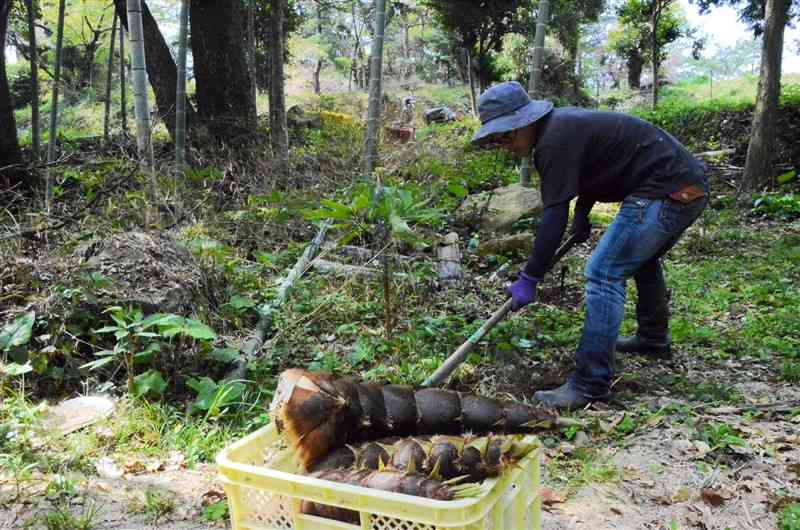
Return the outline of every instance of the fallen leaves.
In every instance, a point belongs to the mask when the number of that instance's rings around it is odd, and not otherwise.
[[[128,478],[132,476],[148,473],[152,474],[167,471],[173,471],[185,468],[185,455],[179,452],[173,451],[166,460],[158,459],[141,459],[134,456],[128,457],[120,466],[111,458],[106,456],[99,459],[95,464],[95,468],[99,477],[105,479],[111,479]]]
[[[562,493],[549,489],[540,489],[540,494],[542,501],[543,505],[546,507],[566,502],[566,495]]]
[[[702,488],[700,498],[705,502],[711,506],[716,507],[722,506],[725,502],[733,497],[733,492],[724,489],[716,488]]]

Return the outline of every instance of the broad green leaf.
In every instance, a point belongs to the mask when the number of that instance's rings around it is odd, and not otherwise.
[[[202,322],[192,319],[183,319],[183,322],[178,326],[168,327],[163,332],[164,337],[172,337],[180,334],[188,336],[198,340],[214,340],[217,336],[213,330]]]
[[[216,361],[223,363],[230,363],[236,360],[240,357],[239,351],[233,348],[214,348],[211,354],[211,358]]]
[[[111,356],[107,356],[84,364],[79,367],[81,369],[96,370],[115,360],[115,357]]]
[[[149,338],[158,337],[161,335],[157,333],[147,332],[138,332],[134,334],[139,337]]]
[[[450,183],[447,188],[449,193],[450,193],[458,198],[463,198],[467,196],[468,192],[467,188],[460,184],[456,183]]]
[[[117,326],[106,326],[99,329],[95,330],[94,329],[94,333],[108,333],[120,331],[120,328]]]
[[[393,232],[397,234],[404,234],[411,233],[412,231],[405,220],[404,220],[396,214],[391,214],[389,219]]]
[[[189,378],[187,381],[187,385],[197,393],[197,397],[195,401],[192,405],[192,408],[197,410],[206,411],[212,406],[212,399],[218,387],[217,383],[205,375],[203,378]]]
[[[129,324],[125,319],[122,313],[120,312],[112,312],[111,314],[111,318],[117,323],[119,327],[123,328],[127,328]]]
[[[367,209],[370,201],[370,197],[368,193],[358,193],[354,198],[352,202],[352,209],[356,211],[363,211]]]
[[[213,522],[219,521],[223,519],[227,516],[228,510],[228,504],[224,501],[219,501],[208,505],[204,510],[203,514],[203,518],[208,521]]]
[[[142,321],[140,325],[145,329],[154,325],[160,325],[164,323],[168,322],[176,317],[176,315],[170,314],[155,313],[155,314],[150,315]]]
[[[9,376],[14,376],[23,375],[32,371],[33,371],[33,367],[31,366],[30,361],[22,365],[15,363],[11,363],[7,365],[0,365],[0,371],[5,374]]]
[[[229,303],[234,309],[239,310],[247,309],[252,308],[256,306],[256,302],[249,298],[237,295],[233,295]]]
[[[328,215],[330,218],[343,220],[347,219],[351,217],[351,209],[347,206],[343,204],[327,199],[323,199],[320,201],[323,206],[329,210]]]
[[[787,172],[778,176],[777,179],[778,183],[783,184],[785,184],[789,182],[794,179],[796,175],[796,171],[795,170],[791,170]]]
[[[8,352],[13,347],[17,347],[25,345],[30,341],[32,328],[35,321],[35,312],[31,311],[17,318],[0,331],[0,350]]]
[[[158,395],[162,395],[167,386],[167,384],[160,372],[156,370],[148,370],[148,371],[135,377],[134,380],[134,396],[142,396],[147,394]]]
[[[219,414],[220,409],[226,405],[239,398],[244,390],[244,384],[237,382],[219,384],[208,377],[203,377],[198,379],[194,378],[187,379],[187,385],[197,392],[197,398],[191,408],[195,411],[206,411],[213,415]]]

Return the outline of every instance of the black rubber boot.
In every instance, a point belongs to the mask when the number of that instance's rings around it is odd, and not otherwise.
[[[658,358],[671,358],[671,345],[668,330],[669,311],[668,304],[668,295],[665,284],[661,282],[653,284],[641,284],[637,282],[638,296],[636,311],[638,326],[636,335],[629,337],[620,337],[616,344],[616,351],[627,353],[638,353]]]
[[[576,410],[585,406],[594,401],[607,401],[610,395],[606,395],[595,398],[588,397],[580,393],[568,382],[555,389],[547,391],[538,391],[534,393],[533,400],[542,404],[548,407],[566,410]]]

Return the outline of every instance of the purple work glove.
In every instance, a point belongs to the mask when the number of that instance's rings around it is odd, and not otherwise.
[[[529,275],[524,272],[521,272],[518,279],[509,286],[506,290],[513,300],[512,311],[517,311],[534,301],[536,297],[537,285],[540,279]]]

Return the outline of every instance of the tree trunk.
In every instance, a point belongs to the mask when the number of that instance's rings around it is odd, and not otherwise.
[[[314,88],[314,93],[318,96],[321,92],[320,77],[321,70],[323,65],[324,59],[318,57],[317,63],[314,74],[313,84]]]
[[[32,0],[26,0],[26,7],[28,23],[30,54],[31,86],[31,90],[32,94],[31,99],[31,127],[33,154],[33,160],[38,161],[41,155],[40,120],[38,71],[39,65],[35,29],[35,11]],[[4,42],[1,38],[0,42]]]
[[[120,105],[122,132],[123,136],[127,139],[129,135],[127,117],[127,98],[125,57],[126,59],[125,48],[125,33],[120,24],[119,39],[120,71]],[[119,13],[117,10],[117,16],[119,19]]]
[[[134,95],[134,102],[137,136],[137,148],[140,162],[149,168],[151,176],[149,190],[150,199],[149,206],[155,207],[156,201],[156,189],[153,150],[152,148],[147,89],[147,77],[141,0],[127,0],[127,15],[130,35],[129,39],[132,59],[132,80]]]
[[[191,0],[190,20],[192,31],[191,43],[193,54],[198,114],[209,126],[210,131],[217,139],[229,141],[238,138],[252,137],[254,127],[255,105],[251,95],[251,82],[246,49],[246,16],[245,7],[241,0]]]
[[[63,36],[65,9],[65,0],[60,0],[58,14],[56,47],[51,109],[49,133],[47,159],[48,164],[55,160],[55,154],[57,138],[57,120],[61,65],[62,59]],[[45,208],[49,213],[52,189],[52,174],[48,170],[46,179],[45,202]]]
[[[749,189],[755,190],[768,179],[772,177],[772,155],[774,151],[775,125],[779,106],[782,53],[785,27],[787,22],[787,15],[790,4],[789,0],[766,0],[765,20],[757,98],[744,172],[744,182]]]
[[[474,70],[473,70],[471,54],[469,48],[465,48],[466,60],[466,68],[467,82],[469,86],[470,94],[470,99],[471,109],[474,117],[478,117],[477,102],[477,96],[473,76]]]
[[[656,5],[652,16],[651,31],[651,47],[652,55],[651,59],[652,71],[652,96],[651,103],[653,111],[657,108],[659,88],[659,78],[658,78],[660,62],[660,48],[657,35],[658,26],[661,10],[660,1],[656,0]]]
[[[255,1],[250,1],[247,6],[247,37],[248,59],[248,66],[250,74],[250,95],[252,103],[252,110],[253,112],[252,121],[257,127],[258,123],[257,94],[258,96],[257,66],[255,28]]]
[[[386,0],[375,0],[375,34],[373,40],[371,54],[368,118],[364,160],[366,173],[368,177],[372,175],[377,161],[382,92],[382,66],[386,11]]]
[[[532,99],[539,99],[541,92],[541,85],[544,51],[544,47],[547,25],[549,18],[549,0],[540,0],[538,10],[536,28],[534,38],[534,46],[528,91]],[[530,187],[531,163],[530,157],[523,157],[521,162],[520,175],[520,184],[525,187]]]
[[[104,143],[108,145],[110,136],[110,115],[113,72],[113,63],[117,24],[118,17],[115,14],[113,19],[108,62],[107,63],[107,73],[105,93],[104,124]]]
[[[186,116],[186,73],[187,39],[189,4],[189,0],[181,0],[181,6],[179,24],[177,67],[176,108],[175,143],[175,148],[176,164],[180,170],[184,167],[185,160]]]
[[[627,68],[627,73],[629,88],[637,90],[641,88],[641,77],[644,61],[640,54],[636,53],[632,53],[628,58],[626,62]]]
[[[278,163],[278,170],[284,178],[287,174],[288,168],[289,148],[285,101],[284,74],[284,48],[285,44],[284,27],[284,18],[285,0],[271,0],[272,16],[271,20],[272,28],[271,64],[270,119],[270,132],[273,154]]]
[[[23,182],[23,172],[16,165],[22,163],[22,157],[18,139],[14,114],[14,106],[7,77],[5,62],[5,45],[12,0],[0,0],[0,190]]]
[[[147,77],[154,91],[156,107],[160,118],[164,121],[170,135],[174,140],[175,127],[177,68],[167,44],[161,32],[146,3],[142,0],[142,18],[145,52],[147,59]],[[122,26],[129,31],[126,9],[126,0],[114,0],[114,5]],[[187,115],[187,122],[190,128],[195,123],[195,113],[193,107],[187,101],[186,105]],[[124,56],[120,47],[120,54]]]

